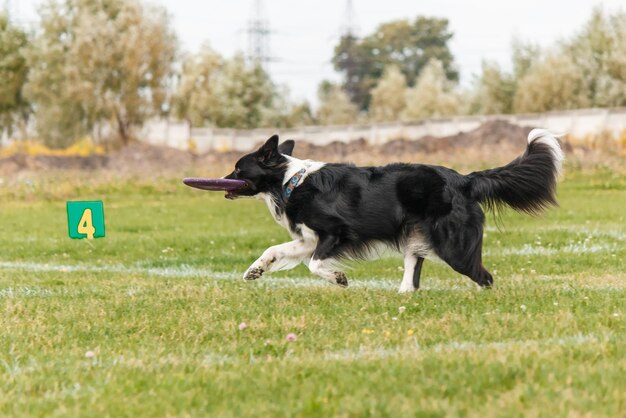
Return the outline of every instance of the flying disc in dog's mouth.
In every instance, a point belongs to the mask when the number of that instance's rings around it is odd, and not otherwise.
[[[226,198],[231,198],[228,196],[235,196],[234,191],[241,189],[247,186],[247,182],[243,180],[233,179],[227,179],[219,178],[221,179],[198,178],[183,178],[183,183],[188,186],[203,190],[214,191],[227,191]]]

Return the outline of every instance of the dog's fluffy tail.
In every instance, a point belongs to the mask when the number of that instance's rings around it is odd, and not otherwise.
[[[531,214],[537,214],[547,207],[553,205],[557,205],[555,193],[557,181],[559,177],[564,156],[556,136],[544,129],[533,129],[528,136],[528,145],[524,154],[505,166],[493,169],[471,173],[467,176],[470,196],[484,204],[489,209],[494,209],[505,204],[516,210]]]

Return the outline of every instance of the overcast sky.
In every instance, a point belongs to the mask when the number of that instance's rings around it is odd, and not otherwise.
[[[602,5],[608,11],[626,8],[624,0],[380,0],[352,0],[360,35],[371,33],[381,22],[404,18],[411,19],[420,14],[447,18],[454,35],[450,45],[457,64],[460,68],[462,85],[470,85],[473,74],[479,73],[482,59],[493,60],[510,69],[510,48],[512,37],[546,46],[569,36],[586,21],[595,5]],[[317,85],[323,78],[339,80],[330,63],[333,48],[337,41],[345,17],[346,0],[263,0],[264,8],[273,32],[270,38],[271,54],[276,60],[268,67],[275,81],[288,85],[294,98],[305,98],[315,102]],[[151,0],[169,9],[184,50],[196,50],[206,40],[223,55],[229,56],[238,50],[247,50],[246,25],[251,15],[253,0]],[[36,21],[36,6],[42,0],[12,0],[14,10],[22,21]]]

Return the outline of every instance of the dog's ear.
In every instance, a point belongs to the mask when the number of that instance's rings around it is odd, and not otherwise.
[[[291,140],[287,140],[278,146],[278,151],[282,154],[290,156],[292,155],[294,147],[295,147],[295,141]]]
[[[259,161],[269,161],[273,158],[279,154],[278,147],[278,143],[279,139],[278,135],[273,135],[261,146],[257,152],[259,157]]]

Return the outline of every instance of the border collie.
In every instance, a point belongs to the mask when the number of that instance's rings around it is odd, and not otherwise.
[[[226,194],[226,198],[254,197],[265,201],[274,219],[289,231],[292,241],[268,248],[245,272],[244,279],[255,280],[267,272],[292,268],[305,262],[312,273],[340,286],[348,286],[346,275],[342,271],[342,260],[372,258],[382,246],[401,252],[404,256],[404,273],[399,292],[409,292],[418,289],[422,264],[425,258],[438,258],[482,287],[490,287],[494,280],[482,263],[483,226],[485,218],[481,204],[488,210],[504,205],[529,214],[537,214],[550,205],[556,205],[555,191],[563,156],[558,140],[547,130],[535,129],[530,132],[526,152],[505,166],[463,175],[451,169],[439,166],[397,163],[379,167],[359,167],[348,164],[333,164],[293,158],[294,141],[288,140],[279,145],[279,136],[273,135],[256,151],[244,156],[236,163],[235,170],[224,178],[246,180],[244,188]]]

